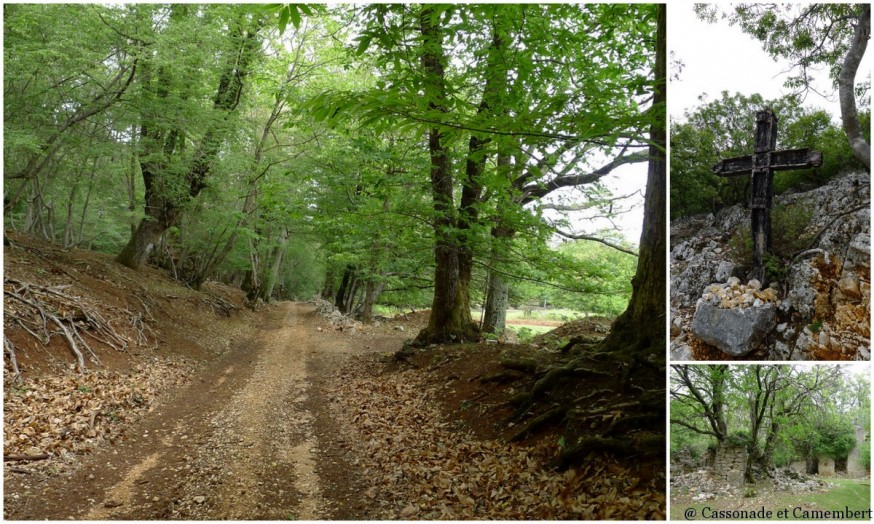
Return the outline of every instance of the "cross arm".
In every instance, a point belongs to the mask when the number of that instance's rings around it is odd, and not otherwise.
[[[713,173],[720,176],[732,177],[750,174],[752,171],[753,160],[751,155],[743,155],[745,156],[734,157],[721,160],[715,165],[712,168]]]
[[[776,171],[780,171],[818,167],[822,165],[822,151],[812,151],[808,148],[776,151],[757,155],[746,155],[724,159],[718,162],[712,169],[713,173],[720,176],[731,177],[751,174],[754,166],[760,169],[770,169]]]
[[[807,148],[778,151],[771,153],[770,168],[776,171],[811,168],[821,166],[823,158],[821,151],[812,151]]]

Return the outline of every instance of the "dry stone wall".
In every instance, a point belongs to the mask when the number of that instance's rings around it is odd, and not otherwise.
[[[818,458],[818,474],[821,476],[834,476],[835,472],[835,465],[834,460],[827,456],[820,455]]]
[[[739,485],[743,484],[744,478],[744,472],[747,460],[747,451],[745,447],[729,446],[723,445],[716,450],[711,471],[711,475],[715,478],[729,483],[733,485]]]

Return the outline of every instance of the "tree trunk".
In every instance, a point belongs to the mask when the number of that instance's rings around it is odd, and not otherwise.
[[[651,145],[644,210],[644,225],[641,237],[637,270],[632,280],[632,297],[626,310],[615,322],[603,344],[606,350],[641,352],[650,354],[658,361],[663,361],[666,338],[665,324],[666,218],[666,164],[665,160],[666,142],[666,95],[665,91],[666,69],[665,42],[666,9],[663,3],[658,6],[658,29],[656,47],[655,92],[651,111],[654,117],[650,130]]]
[[[504,227],[494,227],[491,231],[492,238],[491,269],[489,273],[487,296],[483,317],[482,332],[500,335],[504,332],[506,325],[506,313],[508,305],[509,289],[509,284],[501,273],[495,270],[499,262],[502,243],[512,238],[515,234],[514,230]]]
[[[141,220],[134,234],[126,245],[116,258],[116,262],[133,269],[137,269],[145,265],[152,251],[157,244],[166,228],[163,224],[147,217]]]
[[[325,279],[322,291],[320,295],[323,300],[329,300],[334,294],[334,272],[333,268],[329,267],[326,272]]]
[[[145,217],[121,253],[116,257],[116,261],[133,269],[138,269],[146,263],[151,250],[147,247],[154,242],[155,231],[159,235],[176,223],[185,204],[195,198],[206,185],[206,179],[221,144],[220,123],[206,130],[197,147],[190,166],[181,181],[187,190],[180,196],[166,194],[167,177],[174,176],[166,172],[170,158],[184,147],[185,141],[180,129],[165,130],[155,123],[147,119],[142,122],[139,137],[142,144],[140,161],[146,190]],[[245,32],[241,24],[232,29],[231,39],[240,46],[235,53],[231,53],[219,80],[219,84],[213,99],[213,107],[224,119],[236,109],[239,103],[245,77],[260,42],[255,31]],[[151,71],[147,61],[143,66],[144,84],[148,90]],[[172,79],[162,76],[158,82],[169,86]],[[162,70],[162,75],[167,75],[166,70]]]
[[[271,298],[279,276],[281,265],[284,255],[284,250],[283,246],[276,246],[273,251],[272,256],[272,262],[268,271],[263,280],[261,290],[259,294],[260,298],[266,302],[269,302]]]
[[[870,170],[870,146],[864,137],[858,117],[855,96],[855,79],[858,68],[866,50],[868,38],[870,37],[870,4],[866,3],[857,7],[860,11],[854,32],[853,38],[842,65],[838,78],[839,98],[843,128],[848,139],[852,150],[856,157]]]
[[[347,290],[353,271],[353,267],[349,264],[345,270],[335,297],[334,307],[342,311],[344,310],[345,299]]]
[[[355,301],[355,297],[359,290],[360,284],[360,279],[353,276],[352,282],[349,288],[348,294],[343,303],[342,311],[347,314],[352,314],[354,309]]]
[[[78,228],[78,232],[76,235],[76,245],[81,244],[84,238],[84,226],[91,197],[95,183],[95,172],[92,171],[89,181],[88,189],[82,209]]]
[[[780,425],[777,421],[772,420],[765,442],[760,464],[765,471],[769,470],[773,464],[773,455],[776,447],[778,434],[780,429]]]
[[[488,293],[483,317],[482,332],[500,335],[504,333],[506,326],[506,316],[509,292],[509,285],[503,276],[499,273],[493,271],[489,273],[488,286]]]
[[[429,324],[416,337],[414,344],[422,346],[432,343],[459,342],[479,339],[478,326],[473,322],[470,310],[470,252],[453,233],[459,227],[454,211],[453,180],[448,154],[449,150],[438,127],[432,127],[428,134],[432,196],[435,213],[433,224],[435,239],[435,284]],[[434,23],[440,17],[433,17],[433,7],[423,4],[420,14],[422,45],[421,63],[425,74],[425,92],[429,96],[428,109],[446,112],[444,67],[445,61],[442,28]],[[474,188],[469,180],[463,190],[462,200],[469,199]],[[481,147],[481,143],[472,138],[469,148]]]
[[[375,300],[376,283],[372,279],[368,279],[366,284],[365,295],[361,315],[361,321],[367,324],[372,323],[373,317],[372,313]]]

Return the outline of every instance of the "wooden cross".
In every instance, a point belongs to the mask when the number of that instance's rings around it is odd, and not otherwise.
[[[773,177],[775,171],[802,169],[817,167],[822,164],[822,152],[812,151],[807,148],[775,151],[777,134],[777,117],[770,108],[756,112],[756,139],[754,154],[730,158],[722,160],[712,168],[715,175],[728,177],[752,174],[752,186],[750,207],[752,211],[752,237],[754,246],[753,277],[765,285],[764,255],[770,251],[771,243],[771,230],[770,217],[773,193]]]

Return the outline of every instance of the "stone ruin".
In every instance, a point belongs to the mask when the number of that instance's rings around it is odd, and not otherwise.
[[[703,467],[690,471],[688,466],[693,466],[682,452],[676,458],[672,452],[671,469],[671,488],[687,490],[691,495],[693,501],[699,502],[722,497],[732,498],[744,496],[744,473],[748,456],[746,447],[725,444],[710,452]],[[806,465],[804,461],[793,463],[791,467],[773,468],[766,474],[773,483],[773,488],[780,491],[802,492],[807,491],[818,491],[828,487],[828,483],[805,474]]]
[[[713,478],[723,482],[738,486],[743,484],[744,480],[744,473],[748,456],[747,449],[743,446],[738,446],[722,445],[717,448],[713,456],[710,473]]]
[[[864,428],[856,428],[856,445],[849,455],[846,462],[846,471],[847,475],[856,478],[863,478],[870,475],[870,471],[862,464],[861,457],[861,452],[864,446],[870,446],[870,442],[866,441],[868,436]]]
[[[788,466],[792,471],[802,474],[813,474],[826,477],[839,475],[854,478],[866,478],[871,474],[861,462],[861,451],[864,446],[871,445],[867,441],[867,434],[864,428],[856,428],[856,445],[845,459],[836,459],[823,455],[812,457],[809,461],[803,460],[794,461]]]

